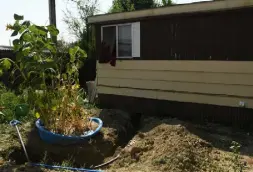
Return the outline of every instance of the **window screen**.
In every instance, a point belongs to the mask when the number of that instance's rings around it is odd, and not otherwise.
[[[119,26],[118,27],[118,57],[131,57],[132,55],[132,34],[131,25],[121,25]]]

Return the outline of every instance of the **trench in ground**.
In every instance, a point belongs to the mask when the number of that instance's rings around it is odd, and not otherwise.
[[[35,163],[56,164],[61,165],[65,162],[69,162],[71,166],[88,168],[104,163],[105,159],[109,157],[113,157],[117,155],[119,148],[124,148],[138,131],[140,126],[142,114],[135,114],[131,115],[119,110],[102,110],[99,116],[103,120],[104,126],[100,133],[90,140],[81,143],[70,145],[51,145],[44,142],[39,138],[38,131],[34,128],[28,133],[27,137],[26,148],[29,155],[30,160]],[[21,147],[11,150],[7,156],[8,159],[15,162],[16,165],[21,165],[27,162],[23,149]]]

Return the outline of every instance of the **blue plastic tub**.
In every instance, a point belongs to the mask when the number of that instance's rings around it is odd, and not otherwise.
[[[92,137],[96,135],[101,129],[103,125],[103,123],[101,119],[97,118],[90,118],[90,120],[97,123],[98,125],[98,126],[95,131],[91,130],[90,131],[85,133],[84,135],[80,136],[70,136],[58,134],[51,132],[45,129],[40,119],[37,120],[35,124],[38,129],[39,135],[41,139],[47,143],[52,144],[64,144],[64,145],[68,144],[72,144],[77,143],[84,140],[87,140]]]

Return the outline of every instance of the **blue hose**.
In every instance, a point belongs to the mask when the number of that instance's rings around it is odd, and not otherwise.
[[[43,167],[49,169],[62,169],[74,171],[90,172],[103,172],[100,170],[95,170],[80,168],[67,167],[61,166],[48,165],[44,164],[32,163],[28,163],[32,166]]]

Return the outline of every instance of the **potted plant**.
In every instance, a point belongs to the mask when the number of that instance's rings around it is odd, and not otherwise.
[[[94,118],[93,114],[89,114],[84,107],[84,91],[79,88],[78,79],[78,69],[82,66],[82,62],[86,57],[86,53],[77,46],[69,48],[67,52],[63,51],[59,52],[56,45],[49,36],[57,36],[60,32],[53,26],[40,26],[33,24],[29,21],[21,21],[24,19],[21,15],[14,14],[15,23],[13,25],[7,24],[7,30],[13,30],[12,36],[19,36],[19,38],[13,41],[14,49],[16,55],[16,59],[4,58],[0,60],[0,74],[6,71],[11,72],[14,81],[19,78],[20,84],[19,88],[21,92],[25,93],[27,102],[37,118],[36,125],[39,131],[40,137],[45,141],[49,143],[61,143],[65,142],[70,143],[89,138],[97,133],[102,128],[102,121],[98,118]]]

